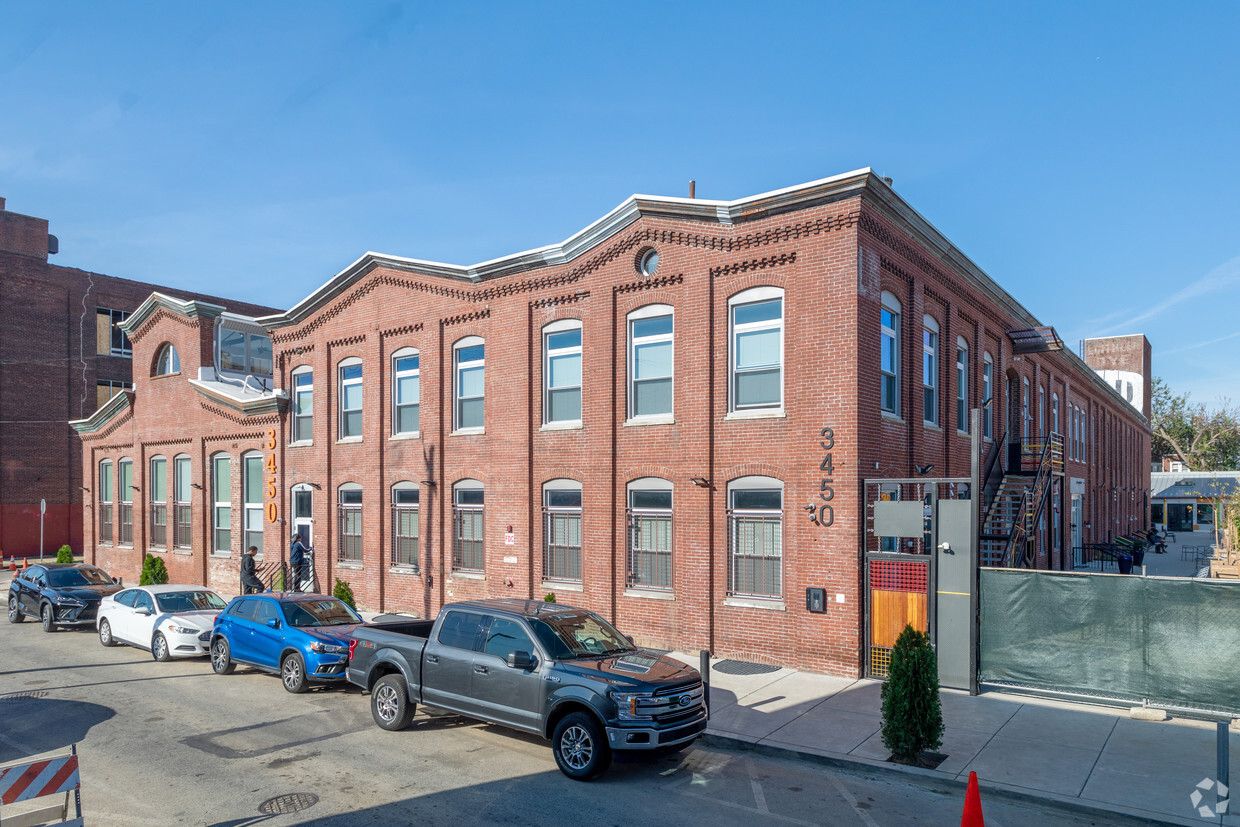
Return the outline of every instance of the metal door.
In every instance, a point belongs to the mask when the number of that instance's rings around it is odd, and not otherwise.
[[[927,484],[922,480],[872,480],[865,483],[867,510],[867,529],[865,537],[866,657],[865,672],[867,676],[884,678],[888,676],[891,652],[900,633],[909,625],[919,631],[932,633],[930,594],[932,556],[927,553],[932,529],[924,500]]]
[[[974,587],[975,573],[973,538],[973,503],[966,499],[938,501],[935,516],[935,636],[940,685],[944,687],[971,690],[974,684],[975,669],[974,665],[975,615]]]

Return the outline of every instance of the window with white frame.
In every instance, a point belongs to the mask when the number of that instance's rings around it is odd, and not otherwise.
[[[242,456],[242,470],[243,474],[242,487],[243,498],[243,550],[247,550],[252,546],[258,549],[257,555],[263,554],[263,521],[264,517],[263,496],[264,469],[262,455],[258,452],[249,452]]]
[[[358,439],[362,438],[363,392],[363,366],[360,358],[351,357],[341,361],[338,368],[340,388],[339,401],[340,410],[339,423],[339,439]]]
[[[730,595],[782,598],[782,564],[783,484],[778,479],[751,475],[728,482],[729,568],[728,591]]]
[[[1030,423],[1033,417],[1030,406],[1030,384],[1028,378],[1022,378],[1021,419],[1022,441],[1028,443],[1030,435]]]
[[[119,529],[118,544],[127,546],[133,544],[133,461],[128,458],[122,458],[118,464],[119,500]]]
[[[362,537],[362,486],[356,483],[343,483],[338,488],[338,517],[339,537],[337,558],[339,562],[358,563],[363,562]]]
[[[177,548],[191,548],[192,514],[191,493],[192,489],[191,460],[188,455],[179,455],[174,458],[174,491],[173,545]]]
[[[992,356],[987,352],[983,353],[982,398],[982,412],[983,435],[985,439],[993,439],[993,380],[994,366]]]
[[[97,500],[99,520],[99,542],[103,544],[111,544],[113,540],[113,463],[109,458],[99,462],[99,476],[97,490]]]
[[[307,365],[295,369],[292,374],[293,393],[292,406],[292,441],[299,443],[310,443],[312,439],[313,415],[313,369]]]
[[[582,326],[580,320],[560,320],[543,327],[543,370],[544,382],[543,405],[543,424],[579,424],[582,420]]]
[[[485,342],[479,337],[471,336],[458,341],[454,348],[455,382],[455,430],[483,430],[485,419]]]
[[[731,371],[731,410],[735,412],[782,408],[783,320],[783,290],[775,287],[758,287],[739,293],[729,299],[731,335],[730,363]]]
[[[465,479],[453,484],[453,569],[458,571],[485,572],[484,515],[484,491],[482,483],[477,480]]]
[[[668,590],[673,589],[673,555],[672,510],[673,484],[668,480],[650,477],[634,480],[627,485],[628,514],[627,583],[630,588]]]
[[[898,416],[900,412],[899,388],[900,384],[900,331],[901,305],[894,295],[887,292],[882,292],[880,353],[881,393],[881,410]]]
[[[176,374],[181,371],[179,356],[175,346],[170,343],[166,343],[161,349],[157,358],[155,367],[154,376],[160,376]]]
[[[132,348],[128,336],[120,329],[119,324],[128,318],[130,312],[97,307],[97,354],[132,357]]]
[[[579,482],[565,479],[556,479],[543,484],[543,580],[570,581],[580,583],[582,579],[582,487]]]
[[[164,456],[155,456],[150,459],[150,473],[147,485],[149,493],[150,515],[150,530],[149,545],[154,548],[167,548],[167,462]]]
[[[400,435],[414,435],[420,432],[420,353],[412,348],[403,348],[393,353],[393,433]]]
[[[673,414],[674,338],[674,320],[673,309],[670,305],[655,304],[645,306],[628,313],[629,356],[629,418],[669,418]]]
[[[1060,415],[1059,398],[1057,393],[1052,393],[1051,418],[1052,433],[1058,434],[1061,433],[1060,428]]]
[[[939,329],[936,320],[927,315],[923,321],[923,420],[926,424],[939,425],[938,396],[938,347]]]
[[[392,543],[391,566],[415,570],[419,570],[419,539],[420,535],[419,512],[419,489],[416,483],[409,481],[403,481],[392,485]]]
[[[229,554],[231,550],[231,458],[226,454],[217,454],[212,457],[212,498],[213,502],[212,515],[213,536],[212,545],[213,552],[219,554]]]
[[[969,351],[967,343],[962,337],[958,337],[957,343],[956,366],[956,423],[958,432],[969,433],[969,412],[968,408],[969,378]]]

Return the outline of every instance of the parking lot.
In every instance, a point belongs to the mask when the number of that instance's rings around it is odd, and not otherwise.
[[[83,809],[89,825],[391,824],[396,823],[632,824],[657,822],[887,824],[915,822],[948,823],[959,820],[962,803],[956,793],[866,777],[808,764],[701,746],[653,761],[619,761],[597,781],[583,785],[558,772],[546,741],[450,716],[431,716],[421,709],[410,730],[387,734],[372,723],[367,698],[351,687],[317,688],[304,695],[287,694],[276,677],[243,668],[228,677],[213,674],[206,659],[156,663],[145,650],[101,647],[92,628],[45,634],[36,623],[0,624],[0,763],[64,749],[76,742],[81,756]],[[1030,810],[1028,805],[992,801],[987,803],[987,822],[1013,824],[1039,820],[1086,824],[1097,820]]]

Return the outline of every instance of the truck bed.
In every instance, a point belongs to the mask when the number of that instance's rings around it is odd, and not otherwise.
[[[428,637],[435,624],[435,620],[409,620],[407,621],[397,621],[366,624],[365,629],[405,636],[423,638]]]

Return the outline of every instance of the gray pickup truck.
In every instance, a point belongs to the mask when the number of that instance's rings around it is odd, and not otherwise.
[[[609,767],[613,751],[671,749],[687,747],[708,725],[701,677],[696,669],[653,651],[640,649],[605,620],[587,609],[512,598],[455,603],[443,606],[437,619],[375,624],[356,628],[350,646],[347,680],[370,693],[373,719],[384,730],[401,730],[411,722],[417,703],[550,738],[558,768],[573,780],[589,780]]]

